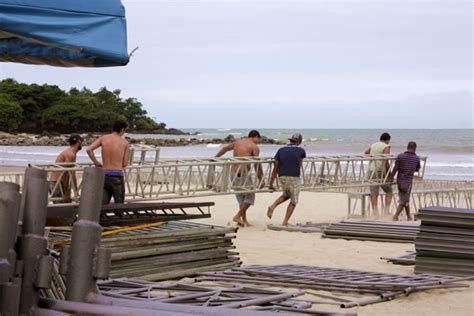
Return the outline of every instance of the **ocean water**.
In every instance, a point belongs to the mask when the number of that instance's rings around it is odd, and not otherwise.
[[[259,129],[260,133],[267,137],[285,141],[295,132],[302,133],[304,140],[302,144],[309,156],[348,155],[361,155],[374,142],[378,140],[381,133],[388,131],[391,135],[391,153],[396,154],[404,151],[409,141],[415,141],[418,145],[417,154],[428,157],[425,173],[426,178],[435,179],[474,180],[474,129],[444,130],[428,129],[401,129],[397,130],[349,129]],[[38,146],[34,147],[10,146],[0,146],[0,165],[26,166],[30,163],[52,163],[63,147]],[[174,136],[168,135],[130,134],[126,136],[133,138],[173,138],[222,139],[229,135],[239,138],[247,135],[250,129],[233,129],[229,128],[213,129],[190,129],[184,129],[188,132],[199,132],[199,135]],[[160,157],[164,159],[184,159],[214,156],[221,144],[216,144],[175,147],[161,147]],[[261,156],[273,156],[280,145],[260,145],[261,151]],[[89,162],[84,149],[78,155],[78,162]]]

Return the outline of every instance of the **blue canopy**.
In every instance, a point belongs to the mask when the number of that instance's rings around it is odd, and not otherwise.
[[[83,67],[102,67],[127,65],[129,59],[127,48],[125,9],[119,0],[0,0],[0,61],[15,62],[30,64],[46,64],[55,66],[68,67],[78,66]]]

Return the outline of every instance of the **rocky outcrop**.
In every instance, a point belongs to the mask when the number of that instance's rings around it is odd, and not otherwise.
[[[3,132],[0,132],[0,145],[23,146],[67,146],[69,135],[44,133],[38,135],[22,133],[16,134],[11,134]],[[184,138],[176,139],[150,138],[137,139],[133,138],[127,138],[131,144],[139,144],[152,145],[162,147],[183,146],[205,144],[216,144],[229,143],[236,140],[231,134],[223,139],[204,139],[192,138],[188,139]],[[88,134],[83,134],[85,146],[91,143],[100,135]],[[260,144],[284,144],[282,142],[262,136]]]

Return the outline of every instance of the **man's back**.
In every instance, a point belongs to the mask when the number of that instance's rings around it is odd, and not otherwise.
[[[127,164],[128,160],[128,142],[123,138],[119,135],[115,133],[113,133],[106,135],[102,136],[101,143],[102,149],[102,153],[103,167],[108,170],[123,170]]]
[[[398,170],[397,182],[403,184],[411,184],[413,179],[414,173],[420,169],[420,160],[418,156],[414,153],[407,151],[406,152],[399,154],[396,159],[395,164]]]
[[[58,156],[55,161],[57,163],[61,163],[62,165],[67,167],[69,165],[65,165],[63,164],[69,162],[73,163],[76,162],[76,153],[72,148],[68,148],[64,150],[63,150]],[[62,172],[52,172],[49,181],[57,181],[61,173]],[[68,175],[67,172],[63,177]]]
[[[390,153],[390,145],[380,141],[379,142],[373,143],[370,147],[370,154],[373,155],[386,154]],[[384,168],[383,169],[384,165],[383,161],[376,161],[370,164],[370,170],[373,171],[382,172]]]
[[[258,146],[249,138],[244,138],[236,141],[233,148],[233,154],[235,157],[258,156],[259,154]]]
[[[275,156],[275,160],[277,160],[280,162],[279,169],[279,176],[288,176],[299,177],[300,173],[301,163],[302,159],[306,158],[306,153],[304,149],[300,147],[293,145],[287,145],[287,146],[280,148]]]

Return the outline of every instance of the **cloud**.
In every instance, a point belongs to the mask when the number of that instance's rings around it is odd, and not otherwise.
[[[129,49],[140,46],[127,67],[111,69],[67,69],[9,64],[0,64],[0,76],[14,78],[18,81],[55,84],[65,89],[86,86],[94,90],[106,85],[109,89],[121,89],[123,96],[137,97],[149,113],[172,126],[225,126],[242,127],[253,126],[272,127],[379,127],[380,119],[390,113],[394,127],[472,127],[472,2],[468,1],[331,1],[180,1],[143,1],[124,1],[127,14]],[[456,106],[461,111],[450,111],[447,104]],[[408,116],[413,116],[417,119],[403,120]]]

